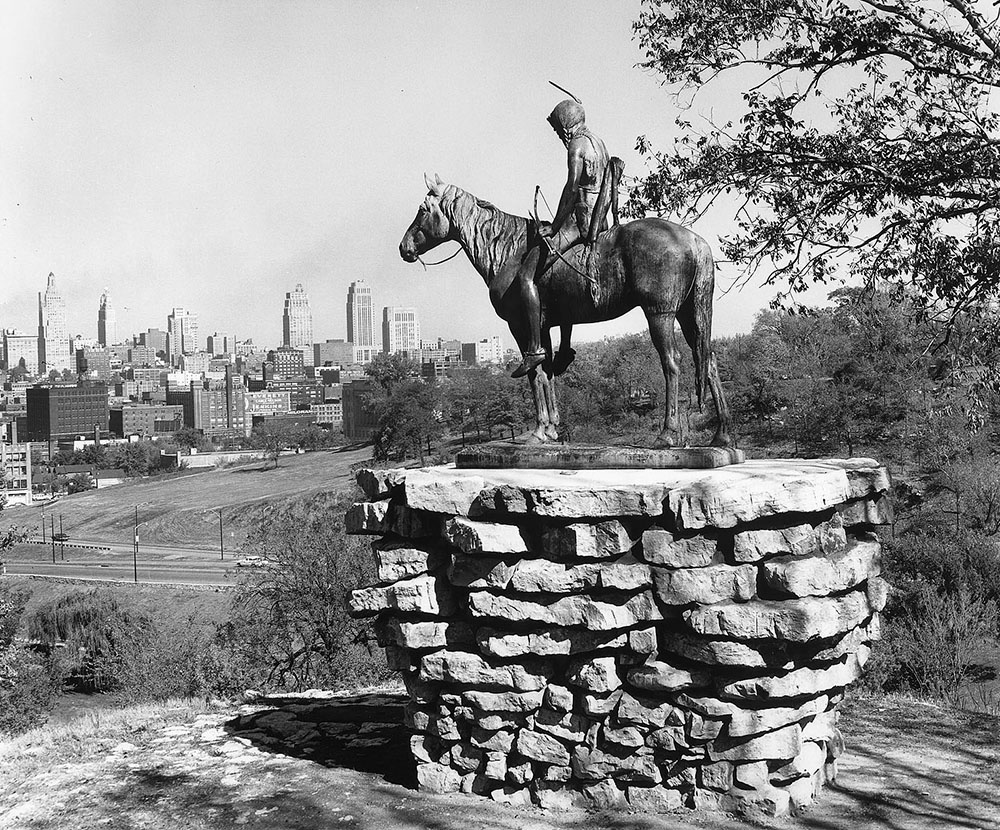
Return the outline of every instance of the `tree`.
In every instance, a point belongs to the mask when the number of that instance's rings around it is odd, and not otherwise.
[[[381,397],[373,397],[372,403],[377,419],[377,425],[373,438],[373,454],[376,460],[401,459],[409,457],[419,457],[421,464],[430,448],[430,442],[439,438],[443,432],[440,395],[436,384],[417,380],[406,380],[396,384],[389,393]]]
[[[742,266],[746,275],[763,270],[770,282],[786,281],[790,291],[855,275],[871,286],[885,280],[897,287],[910,287],[925,312],[947,310],[944,320],[993,296],[1000,267],[1000,117],[990,98],[1000,86],[1000,33],[997,16],[989,17],[969,0],[914,3],[909,0],[779,0],[751,5],[737,0],[645,0],[634,29],[646,60],[641,64],[694,101],[721,76],[741,84],[744,111],[738,123],[710,124],[701,136],[692,136],[693,123],[683,118],[677,122],[686,134],[672,150],[656,152],[643,136],[637,144],[655,167],[632,192],[630,211],[680,212],[687,220],[702,216],[712,205],[733,204],[738,231],[722,240],[722,254]]]
[[[231,621],[220,633],[228,648],[242,654],[249,680],[259,687],[303,689],[313,687],[338,688],[385,679],[387,672],[381,653],[372,653],[367,644],[371,638],[370,624],[351,620],[346,611],[346,595],[352,589],[374,581],[374,561],[358,538],[344,536],[343,515],[353,498],[342,494],[324,493],[269,509],[258,530],[252,530],[243,548],[262,558],[262,567],[241,569]]]
[[[266,456],[274,461],[274,468],[277,468],[280,455],[283,450],[299,444],[301,429],[295,424],[279,420],[267,420],[254,427],[251,437],[252,444],[256,448],[264,450]]]
[[[71,476],[66,485],[67,494],[74,494],[89,491],[93,486],[93,481],[91,477],[88,473],[81,473]]]
[[[420,366],[414,360],[397,353],[392,354],[378,353],[365,369],[365,373],[375,381],[385,393],[389,393],[395,385],[409,378],[420,376]]]

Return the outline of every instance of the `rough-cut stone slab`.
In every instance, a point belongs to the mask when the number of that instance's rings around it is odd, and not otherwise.
[[[522,530],[517,525],[475,521],[459,516],[447,521],[444,526],[443,534],[449,542],[467,554],[518,555],[523,555],[529,552],[530,548]]]
[[[351,592],[348,606],[351,614],[357,616],[367,616],[391,609],[403,612],[415,612],[438,616],[449,616],[455,612],[455,601],[449,585],[445,580],[434,576],[425,575],[403,580],[387,586],[358,589]]]
[[[713,760],[724,760],[740,762],[794,758],[801,751],[801,727],[796,723],[783,728],[746,739],[734,740],[719,739],[708,746],[708,756]]]
[[[542,692],[499,692],[501,693],[468,690],[462,693],[463,700],[469,705],[486,712],[532,712],[540,707],[542,699]],[[480,719],[483,728],[488,728],[486,724]]]
[[[683,725],[684,719],[683,714],[669,702],[665,702],[624,692],[619,701],[614,713],[615,721],[620,724],[641,726],[653,729],[661,728],[669,724],[677,726]]]
[[[391,495],[394,488],[401,485],[404,477],[409,471],[402,469],[362,469],[357,472],[356,477],[357,483],[369,500],[376,501],[387,498]]]
[[[402,504],[394,504],[389,501],[355,503],[349,508],[345,516],[345,528],[347,533],[354,535],[365,534],[382,535],[391,533],[408,538],[421,538],[440,535],[440,517],[411,509]]]
[[[865,592],[854,591],[839,597],[829,598],[807,598],[777,601],[754,600],[746,603],[725,603],[713,606],[699,607],[683,612],[683,620],[695,633],[747,640],[770,638],[802,642],[821,637],[831,637],[856,627],[876,610]]]
[[[821,460],[757,460],[713,470],[580,470],[569,476],[553,470],[496,470],[488,472],[488,483],[482,471],[461,470],[448,466],[405,471],[405,500],[411,508],[453,515],[476,515],[488,512],[585,519],[656,516],[669,512],[680,528],[729,527],[784,513],[820,513],[850,499],[875,496],[884,482],[876,462],[835,459]]]
[[[473,631],[468,624],[458,621],[430,621],[408,622],[391,617],[379,620],[376,626],[376,632],[381,645],[395,645],[410,649],[426,649],[468,645],[475,642]]]
[[[574,744],[582,743],[593,722],[589,719],[581,715],[564,711],[555,711],[545,708],[540,708],[534,717],[534,728],[552,735],[567,743]],[[546,703],[548,700],[548,695],[546,695]]]
[[[417,766],[417,777],[420,791],[438,794],[460,791],[461,778],[458,772],[443,764],[433,763],[425,763]]]
[[[447,563],[448,557],[445,552],[423,546],[418,546],[405,542],[376,542],[372,545],[376,561],[377,578],[380,583],[392,583],[408,577],[420,575],[436,569]]]
[[[371,534],[383,535],[390,532],[389,515],[390,505],[389,501],[378,501],[374,502],[361,502],[352,504],[345,514],[345,532],[350,535]]]
[[[515,566],[501,558],[492,556],[469,556],[456,553],[448,568],[448,577],[451,584],[462,588],[503,590],[507,586]]]
[[[628,683],[638,689],[655,692],[669,692],[680,691],[688,688],[705,686],[708,682],[708,674],[701,672],[692,672],[661,661],[656,661],[634,668],[628,672]]]
[[[728,640],[711,639],[681,632],[670,633],[665,640],[666,649],[671,653],[705,664],[713,666],[765,667],[771,665],[783,665],[785,658],[743,642]]]
[[[652,528],[642,533],[642,556],[647,562],[673,568],[692,568],[701,567],[721,561],[718,550],[718,541],[713,537],[702,534],[691,536],[680,536],[662,528]]]
[[[485,627],[477,630],[477,638],[482,651],[490,655],[503,658],[530,655],[548,656],[553,655],[567,655],[604,649],[621,648],[627,643],[627,635],[620,632],[592,631],[584,629],[558,628],[541,629],[527,634],[514,634],[492,628]]]
[[[877,499],[865,498],[838,505],[837,510],[839,516],[845,526],[852,527],[861,525],[870,526],[881,526],[893,524],[893,514],[890,499],[883,497]]]
[[[551,684],[550,682],[545,691],[544,705],[557,712],[570,712],[574,704],[574,696],[572,691],[568,687],[558,684]]]
[[[571,765],[575,776],[584,781],[598,781],[612,777],[633,782],[647,782],[653,785],[662,781],[662,775],[650,750],[638,752],[631,748],[619,747],[616,751],[592,749],[584,745],[579,745],[573,748]]]
[[[506,754],[511,751],[514,741],[514,733],[506,730],[485,730],[474,723],[471,731],[470,740],[472,744],[487,752],[500,752]],[[500,775],[501,781],[504,775]]]
[[[771,676],[752,678],[721,684],[719,688],[720,696],[733,699],[750,698],[788,698],[814,695],[834,689],[848,686],[859,677],[870,653],[868,646],[861,645],[856,654],[850,655],[842,662],[822,669],[798,668],[779,676]]]
[[[657,599],[667,605],[686,605],[692,603],[707,605],[731,600],[746,601],[752,598],[756,591],[756,567],[752,565],[733,566],[721,564],[701,567],[672,569],[653,567],[653,577]]]
[[[813,596],[827,596],[856,586],[867,579],[880,573],[880,547],[877,541],[856,541],[844,551],[829,556],[781,557],[764,562],[761,567],[761,575],[764,583],[773,590],[788,595],[800,597]]]
[[[443,682],[475,687],[488,687],[521,691],[535,691],[543,689],[547,682],[546,675],[552,674],[552,667],[538,661],[533,661],[529,664],[492,665],[478,655],[468,652],[443,650],[424,655],[420,664],[420,679],[429,682]]]
[[[816,715],[826,710],[832,700],[840,700],[839,696],[833,698],[823,695],[808,700],[797,706],[769,706],[765,708],[747,708],[746,704],[738,704],[713,698],[696,697],[683,694],[677,698],[677,705],[711,717],[728,719],[726,731],[730,739],[742,738],[773,731]]]
[[[658,649],[658,642],[656,629],[650,626],[649,628],[635,629],[628,632],[628,648],[633,652],[640,655],[649,655],[656,654]]]
[[[666,813],[678,810],[684,805],[683,796],[680,790],[670,789],[662,786],[646,787],[630,786],[625,789],[630,807],[641,813]]]
[[[740,531],[733,536],[733,554],[736,562],[755,562],[773,555],[806,556],[813,554],[832,554],[847,548],[847,539],[843,524],[838,515],[815,526],[807,523],[776,529],[764,529]]]
[[[630,550],[634,544],[634,540],[626,527],[618,519],[593,523],[576,523],[547,530],[542,537],[543,548],[548,556],[557,559],[604,559],[618,556]]]
[[[621,686],[621,679],[618,674],[615,656],[598,657],[578,658],[571,661],[567,669],[566,679],[569,684],[583,689],[589,692],[601,694],[612,692]]]
[[[575,444],[528,444],[509,441],[496,441],[461,450],[456,457],[456,466],[460,469],[553,469],[557,470],[632,469],[707,469],[743,463],[746,457],[743,451],[733,448],[709,447],[677,448],[660,448]]]
[[[570,765],[570,752],[560,741],[548,734],[531,730],[523,729],[518,734],[516,744],[517,751],[525,757],[543,763],[561,765]]]
[[[484,591],[475,591],[469,594],[469,607],[473,616],[505,619],[511,621],[532,621],[559,626],[585,626],[593,630],[611,630],[628,628],[644,622],[660,619],[660,614],[650,592],[638,594],[621,603],[599,601],[586,596],[555,597],[544,602],[531,601],[502,596]]]

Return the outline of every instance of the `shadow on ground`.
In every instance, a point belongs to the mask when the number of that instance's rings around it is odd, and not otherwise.
[[[403,724],[403,711],[407,696],[401,694],[375,693],[305,702],[300,698],[268,698],[267,707],[253,713],[238,716],[225,724],[226,731],[233,736],[247,739],[260,749],[304,759],[329,767],[340,767],[378,775],[388,782],[411,788],[416,788],[415,770],[409,747],[409,735]]]

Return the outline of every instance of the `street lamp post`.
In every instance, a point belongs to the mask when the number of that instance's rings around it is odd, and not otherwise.
[[[223,524],[223,518],[222,511],[220,508],[219,513],[219,528],[220,550],[220,561],[224,561],[224,547]]]
[[[133,556],[134,582],[138,583],[137,570],[137,558],[139,545],[138,528],[138,504],[135,508],[134,537]]]

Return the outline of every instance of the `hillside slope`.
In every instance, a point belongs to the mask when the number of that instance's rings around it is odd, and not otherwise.
[[[576,811],[558,814],[500,806],[476,797],[423,795],[413,790],[405,732],[391,721],[398,716],[399,699],[379,695],[355,698],[334,723],[330,702],[292,703],[276,708],[235,711],[183,705],[135,709],[82,719],[66,726],[43,729],[0,745],[0,829],[54,828],[82,830],[105,826],[123,830],[216,830],[239,827],[254,830],[312,830],[316,828],[432,828],[436,830],[545,830],[549,828],[697,828],[719,830],[746,825],[722,815],[679,813],[661,816]],[[846,706],[842,726],[848,741],[838,787],[828,788],[807,815],[774,822],[778,828],[937,830],[944,828],[997,828],[1000,821],[1000,721],[909,700],[855,701]]]

